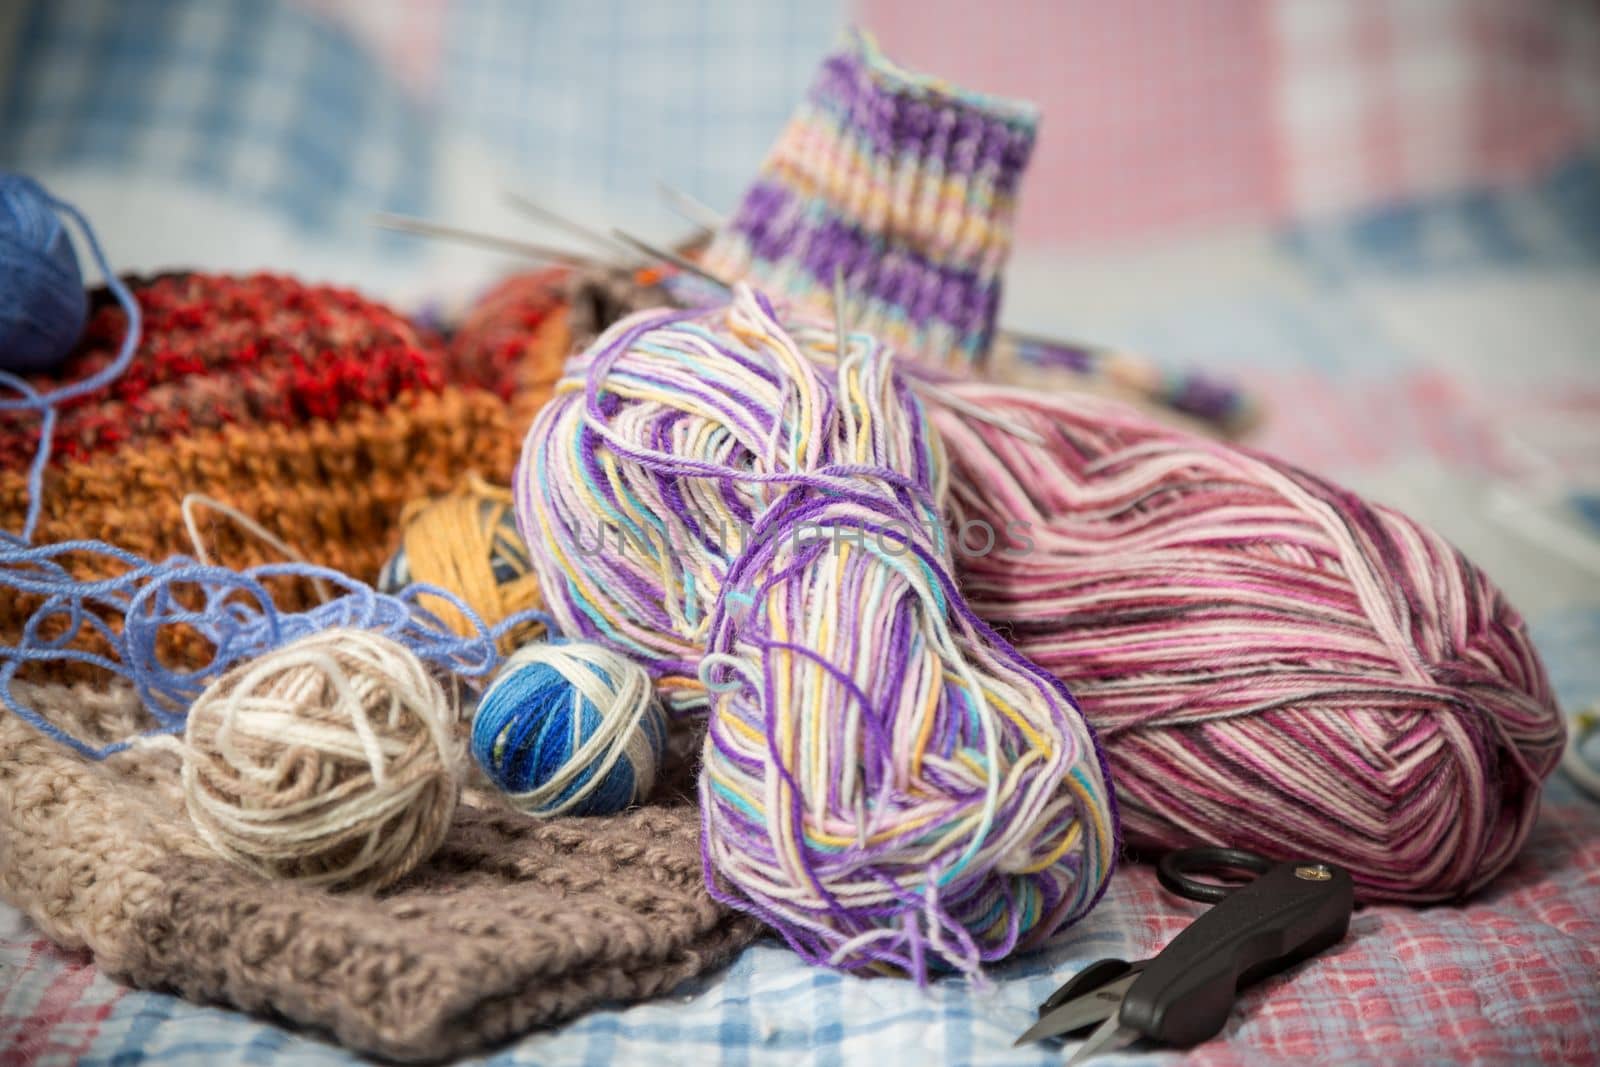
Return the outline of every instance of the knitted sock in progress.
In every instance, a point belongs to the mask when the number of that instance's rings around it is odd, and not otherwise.
[[[1018,185],[1034,144],[1038,114],[1031,105],[974,94],[894,66],[865,34],[852,34],[843,49],[825,60],[812,88],[770,153],[734,216],[715,236],[703,259],[707,268],[725,278],[745,278],[772,295],[782,293],[831,316],[834,273],[842,270],[850,302],[846,321],[899,349],[939,365],[972,365],[985,360],[994,331],[1003,269],[1009,254]]]

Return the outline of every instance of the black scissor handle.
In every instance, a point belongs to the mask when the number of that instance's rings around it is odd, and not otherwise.
[[[1169,873],[1184,896],[1197,889],[1218,894],[1220,901],[1181,932],[1145,968],[1126,993],[1118,1013],[1122,1025],[1166,1044],[1187,1047],[1218,1034],[1233,1010],[1237,990],[1319,952],[1344,938],[1354,903],[1353,883],[1348,872],[1330,863],[1308,860],[1269,863],[1260,877],[1235,888],[1195,882],[1183,875],[1186,870],[1229,868],[1251,870],[1259,856],[1227,849],[1198,849],[1170,864],[1162,863],[1162,882],[1167,885]]]
[[[1198,880],[1189,876],[1191,872],[1215,874],[1227,871],[1248,871],[1260,877],[1276,865],[1274,861],[1256,853],[1240,849],[1213,846],[1184,849],[1167,853],[1159,860],[1157,872],[1161,885],[1169,891],[1192,900],[1210,903],[1219,902],[1241,887],[1217,884]]]

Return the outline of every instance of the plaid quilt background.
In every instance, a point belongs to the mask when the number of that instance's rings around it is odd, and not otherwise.
[[[87,171],[197,188],[287,221],[310,239],[385,245],[383,253],[421,256],[424,245],[385,238],[366,222],[374,211],[435,215],[476,211],[502,187],[554,190],[622,213],[661,212],[657,181],[731,205],[791,112],[846,19],[837,0],[769,5],[729,0],[643,5],[565,0],[465,0],[447,5],[419,0],[384,5],[254,0],[17,0],[0,18],[0,165],[48,178]],[[472,170],[463,189],[450,177],[460,169]]]
[[[419,102],[392,89],[392,81],[374,57],[350,35],[327,32],[322,23],[289,6],[238,0],[202,4],[136,0],[75,0],[63,4],[25,2],[14,8],[10,63],[0,62],[0,165],[37,174],[53,169],[97,168],[224,191],[237,200],[275,213],[307,232],[328,229],[356,202],[411,213],[425,211],[434,196],[433,161],[441,146]]]
[[[1580,147],[1595,125],[1600,19],[1583,4],[1415,0],[1397,4],[1226,0],[1199,26],[1179,0],[1106,5],[1016,6],[984,33],[948,32],[961,6],[883,0],[767,5],[691,0],[647,12],[623,3],[403,0],[380,10],[348,1],[30,0],[0,6],[0,165],[218,193],[236,209],[283,221],[295,238],[267,266],[296,270],[292,251],[324,244],[416,254],[416,244],[385,243],[363,221],[376,208],[449,215],[497,187],[459,185],[446,165],[471,144],[533,187],[574,181],[617,210],[652,197],[659,177],[724,206],[735,198],[846,16],[862,15],[905,60],[989,89],[1031,92],[1045,103],[1045,131],[1023,206],[1024,239],[1044,246],[1211,224],[1289,221],[1254,238],[1237,263],[1203,255],[1165,273],[1135,256],[1122,274],[1090,256],[1081,288],[1042,266],[1019,265],[1007,306],[1018,325],[1066,331],[1240,379],[1263,398],[1270,418],[1256,442],[1431,521],[1485,567],[1525,612],[1567,708],[1600,700],[1600,576],[1564,549],[1599,532],[1579,503],[1600,491],[1600,165]],[[1528,852],[1491,890],[1462,907],[1363,909],[1340,948],[1249,994],[1221,1038],[1185,1055],[1133,1047],[1107,1063],[1600,1063],[1600,807],[1557,775]],[[1199,911],[1162,893],[1146,868],[1122,868],[1104,904],[1053,948],[996,972],[989,987],[858,980],[806,967],[772,943],[750,948],[728,969],[656,1002],[593,1014],[487,1057],[494,1064],[586,1064],[633,1060],[733,1064],[1060,1063],[1059,1051],[1008,1047],[1046,993],[1091,959],[1153,952]],[[0,1065],[352,1063],[337,1046],[241,1014],[120,987],[81,956],[56,950],[0,904]],[[132,224],[110,197],[81,202],[113,247]],[[1256,107],[1194,114],[1180,105],[1203,94]],[[1029,42],[1025,13],[1066,20]],[[373,261],[355,258],[347,275],[366,284]]]
[[[1004,16],[960,0],[861,0],[859,18],[878,31],[890,56],[975,87],[1034,100],[1042,106],[1043,122],[1018,225],[1025,243],[1064,244],[1167,233],[1174,229],[1316,216],[1459,191],[1486,183],[1517,184],[1560,160],[1600,129],[1600,14],[1590,5],[1551,0],[1219,0],[1197,5],[1176,0],[1015,0],[1002,6]]]

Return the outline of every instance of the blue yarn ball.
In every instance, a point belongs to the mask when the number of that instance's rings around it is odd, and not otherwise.
[[[0,173],[0,369],[23,374],[51,371],[61,366],[83,333],[88,313],[88,300],[73,243],[47,192],[33,179],[13,173]]]
[[[634,661],[601,645],[587,642],[551,642],[527,645],[510,656],[479,701],[473,719],[470,749],[480,768],[520,811],[536,816],[612,814],[646,798],[666,750],[667,722],[645,670]]]

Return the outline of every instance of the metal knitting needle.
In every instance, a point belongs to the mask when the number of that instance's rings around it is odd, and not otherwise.
[[[998,332],[1015,343],[1028,344],[1046,347],[1074,349],[1095,357],[1102,357],[1114,354],[1117,350],[1113,347],[1074,340],[1063,340],[1002,327]]]
[[[841,368],[844,361],[848,339],[846,308],[846,291],[842,267],[836,266],[834,273],[833,290],[835,322],[837,337],[837,360]]]
[[[596,247],[603,247],[611,253],[629,253],[629,249],[610,236],[566,217],[546,207],[515,191],[505,190],[504,197],[510,205],[521,212],[589,242]]]
[[[717,211],[689,194],[658,180],[656,184],[658,193],[666,204],[683,218],[705,231],[715,231],[724,224],[725,218]]]
[[[638,251],[652,258],[677,267],[725,289],[732,289],[731,284],[708,271],[695,262],[677,254],[649,244],[618,229],[613,229],[613,235]]]
[[[604,267],[603,263],[591,257],[568,251],[434,222],[409,216],[380,212],[372,217],[374,224],[384,228],[424,236],[454,240],[541,261],[556,263],[571,267]]]

